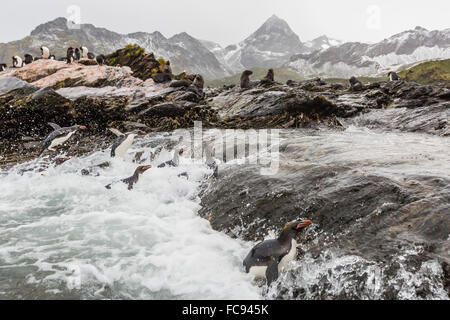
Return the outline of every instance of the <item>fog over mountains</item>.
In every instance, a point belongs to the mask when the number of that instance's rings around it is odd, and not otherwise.
[[[253,67],[280,67],[293,70],[305,77],[349,77],[353,75],[374,75],[397,69],[406,64],[411,64],[424,60],[440,58],[450,58],[450,29],[430,31],[420,27],[400,33],[374,44],[355,42],[344,42],[329,38],[325,35],[311,41],[303,41],[289,26],[286,22],[273,14],[262,26],[241,42],[223,48],[212,39],[202,40],[197,39],[184,32],[175,35],[169,38],[157,31],[151,33],[141,32],[122,34],[88,24],[82,24],[78,29],[68,29],[66,18],[59,18],[40,25],[33,30],[30,35],[21,40],[0,44],[0,62],[11,64],[11,55],[29,53],[36,57],[40,55],[40,45],[48,46],[56,56],[64,56],[67,47],[85,45],[93,52],[107,54],[125,46],[126,44],[135,43],[145,48],[147,52],[154,52],[156,57],[163,57],[170,60],[175,72],[201,73],[206,79],[216,79],[231,75]]]

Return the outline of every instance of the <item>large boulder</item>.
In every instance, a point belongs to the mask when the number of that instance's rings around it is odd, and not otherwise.
[[[137,45],[128,45],[124,48],[119,50],[107,56],[106,57],[107,64],[110,66],[126,66],[130,67],[133,72],[134,76],[144,81],[153,77],[153,76],[160,68],[160,64],[155,58],[153,53],[147,54],[145,53],[145,49],[140,47]]]
[[[27,82],[15,77],[1,77],[0,80],[0,95],[2,95],[10,92],[17,89],[26,88],[32,88],[33,86],[28,83]]]

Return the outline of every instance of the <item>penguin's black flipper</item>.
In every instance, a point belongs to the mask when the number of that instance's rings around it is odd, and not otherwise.
[[[109,184],[104,187],[107,189],[111,189],[112,184]]]
[[[54,123],[50,122],[48,122],[48,126],[49,124],[54,130],[58,130],[62,128],[58,125]]]
[[[47,140],[49,139],[45,140],[42,146],[39,154],[38,157],[40,157],[51,144],[51,140]]]
[[[271,283],[275,281],[278,277],[278,259],[276,259],[267,267],[266,272],[267,285],[270,286]]]
[[[116,154],[115,153],[116,148],[120,146],[127,137],[126,135],[121,135],[116,138],[112,146],[111,151],[111,157],[115,157]]]

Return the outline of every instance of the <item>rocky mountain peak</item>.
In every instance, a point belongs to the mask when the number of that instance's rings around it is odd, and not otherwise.
[[[416,26],[414,30],[419,31],[429,31],[427,29],[420,26]]]
[[[46,34],[57,31],[59,32],[68,30],[67,29],[67,19],[62,17],[59,17],[51,21],[41,24],[34,29],[31,33],[32,34],[29,35],[34,36],[42,34]]]
[[[300,44],[301,42],[298,36],[292,30],[286,21],[280,18],[273,14],[269,19],[264,22],[262,26],[247,39],[262,40],[267,39],[268,41],[271,37],[274,40],[278,38],[280,41],[284,38],[289,38],[295,41],[294,45]]]

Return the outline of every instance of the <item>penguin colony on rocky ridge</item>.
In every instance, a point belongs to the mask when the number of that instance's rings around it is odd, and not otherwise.
[[[84,46],[78,48],[68,47],[66,57],[63,57],[56,59],[55,55],[51,54],[48,47],[43,46],[39,48],[41,52],[41,57],[34,57],[29,54],[25,54],[23,59],[19,56],[16,55],[12,57],[12,68],[20,68],[26,65],[38,60],[45,59],[63,61],[70,63],[83,59],[96,60],[99,65],[103,65],[106,61],[105,55],[100,55],[96,56],[88,51],[88,49]],[[0,72],[7,70],[7,64],[1,62],[0,67]]]

